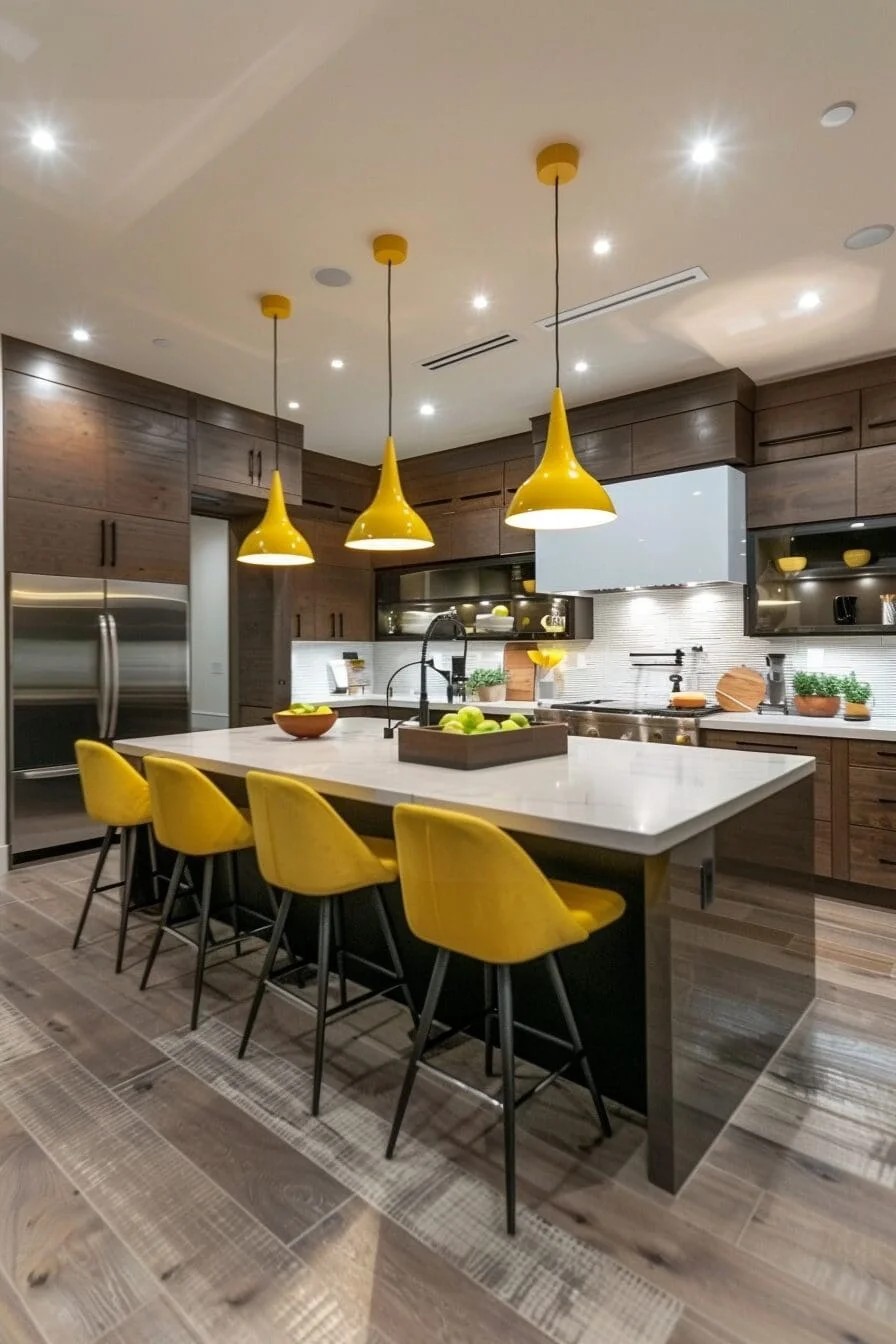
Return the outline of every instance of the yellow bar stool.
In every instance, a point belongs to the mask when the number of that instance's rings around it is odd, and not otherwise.
[[[193,1031],[197,1027],[207,952],[235,946],[239,956],[242,942],[249,937],[262,937],[270,931],[275,921],[239,905],[235,853],[253,846],[253,830],[246,816],[199,770],[185,762],[149,755],[143,761],[149,787],[153,827],[157,841],[175,852],[176,856],[163,905],[143,973],[140,989],[145,991],[162,939],[166,932],[197,949],[190,1027]],[[223,857],[234,936],[221,939],[212,937],[210,926],[215,857]],[[183,925],[196,923],[196,914],[173,920],[175,902],[182,896],[197,897],[193,884],[184,878],[187,859],[203,860],[203,866],[196,941],[183,932]],[[260,921],[249,928],[241,928],[241,916]]]
[[[265,991],[270,989],[300,1004],[305,1001],[279,983],[310,963],[291,959],[290,964],[274,972],[274,964],[294,895],[318,899],[318,928],[316,1027],[311,1112],[319,1115],[326,1023],[348,1015],[367,1003],[399,989],[416,1023],[417,1013],[406,980],[394,932],[381,888],[398,880],[394,843],[389,839],[358,835],[317,791],[297,780],[261,772],[248,772],[247,784],[259,868],[275,901],[275,891],[281,892],[278,915],[259,977],[240,1046],[239,1058],[245,1053]],[[391,965],[391,969],[345,948],[341,897],[369,888]],[[347,999],[346,962],[361,964],[386,978],[384,985]],[[327,1007],[331,952],[335,950],[339,981],[339,1005]]]
[[[149,788],[145,779],[124,758],[104,743],[81,738],[74,743],[85,809],[92,820],[106,827],[98,857],[73,939],[72,948],[78,947],[95,893],[120,889],[120,915],[115,968],[116,974],[121,972],[130,912],[139,832],[145,828],[148,837],[151,867],[155,884],[157,866],[154,840],[150,824],[151,814]],[[123,878],[115,882],[100,883],[114,839],[121,834]]]
[[[395,1114],[385,1157],[392,1158],[418,1069],[426,1054],[466,1028],[451,1028],[429,1039],[451,954],[479,960],[485,967],[486,997],[485,1023],[486,1071],[490,1075],[496,1017],[501,1055],[505,1172],[506,1226],[509,1234],[515,1233],[515,1113],[518,1106],[577,1064],[592,1096],[604,1136],[611,1137],[609,1117],[586,1056],[556,952],[583,941],[623,916],[626,903],[617,892],[547,878],[516,841],[488,821],[441,809],[400,803],[393,813],[405,913],[413,934],[438,950]],[[570,1038],[566,1041],[513,1020],[512,966],[543,958]],[[515,1094],[514,1028],[569,1050],[563,1064],[518,1098]]]

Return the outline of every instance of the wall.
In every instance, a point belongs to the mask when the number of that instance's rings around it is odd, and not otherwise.
[[[229,727],[229,581],[230,559],[229,527],[228,520],[195,516],[191,520],[190,545],[190,598],[191,719],[193,730]]]
[[[743,636],[743,589],[736,585],[718,585],[685,590],[603,594],[594,599],[594,639],[563,645],[569,656],[556,681],[557,698],[620,698],[642,703],[662,704],[670,689],[668,678],[672,669],[633,670],[628,653],[683,648],[686,652],[684,688],[701,690],[710,695],[721,673],[740,662],[764,671],[764,654],[770,650],[787,654],[786,673],[808,666],[838,673],[854,670],[860,678],[872,682],[876,712],[896,715],[896,637],[862,636],[765,640]],[[397,644],[379,642],[358,651],[373,663],[373,690],[383,691],[388,675],[403,661],[413,658],[419,647],[412,642]],[[307,685],[323,674],[324,659],[334,654],[334,645],[293,645],[294,693],[303,679]],[[470,647],[469,666],[501,666],[503,645],[483,642]],[[412,668],[395,679],[396,693],[416,694],[418,676]],[[431,649],[446,667],[459,646],[437,642]],[[429,695],[434,699],[445,687],[440,677],[429,673]],[[693,645],[702,645],[704,652],[696,656],[689,651]]]

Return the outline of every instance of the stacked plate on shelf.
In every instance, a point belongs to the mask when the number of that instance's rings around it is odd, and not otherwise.
[[[419,610],[408,610],[400,613],[398,621],[400,632],[406,635],[424,635],[432,619],[433,613]]]
[[[475,630],[477,634],[486,634],[505,635],[512,634],[514,630],[514,619],[513,615],[501,616],[496,616],[490,613],[482,613],[475,616]]]

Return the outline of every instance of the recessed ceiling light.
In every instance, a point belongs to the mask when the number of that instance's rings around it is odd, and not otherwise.
[[[600,237],[593,243],[593,250],[595,254],[601,256],[609,254],[612,248],[612,244],[610,239],[606,237]]]
[[[822,114],[820,118],[821,125],[826,128],[837,128],[849,122],[855,114],[856,106],[853,102],[845,101],[829,106]]]
[[[352,276],[347,270],[337,267],[320,267],[312,273],[316,282],[326,287],[343,287],[351,283]]]
[[[71,332],[72,339],[82,343],[90,340],[90,334],[84,327],[76,327]]]
[[[156,337],[152,339],[152,344],[157,347],[165,349],[170,347],[172,343],[170,339],[165,337]]]
[[[691,152],[691,158],[694,163],[701,166],[706,165],[712,162],[716,159],[718,151],[715,142],[708,138],[702,138],[693,145]]]
[[[288,401],[288,409],[292,410],[296,410],[300,408],[300,403],[294,400]]]
[[[861,228],[850,235],[844,241],[844,246],[851,250],[859,250],[876,246],[888,240],[894,234],[894,226],[889,224],[878,224]]]
[[[798,308],[802,311],[810,311],[820,306],[821,302],[821,296],[815,291],[810,290],[803,293],[799,296],[797,303]]]
[[[331,368],[336,370],[344,368],[344,361],[340,358],[333,358],[330,362]]]
[[[472,306],[478,310],[485,310],[489,305],[489,299],[485,294],[479,293],[472,300]]]
[[[588,363],[583,360],[578,360],[574,365],[575,372],[579,373],[583,373],[587,371],[589,367]]]
[[[58,145],[55,135],[46,128],[37,128],[31,133],[30,140],[31,146],[41,152],[46,153],[50,153],[56,150]]]
[[[419,413],[424,416],[432,416],[435,412],[435,406],[431,403],[425,402],[420,405],[419,409]]]

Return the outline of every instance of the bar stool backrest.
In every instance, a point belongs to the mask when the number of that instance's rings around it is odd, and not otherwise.
[[[377,885],[388,879],[381,862],[348,824],[315,789],[297,780],[264,772],[250,771],[246,777],[259,868],[266,881],[275,888],[305,895],[327,896]]]
[[[177,852],[192,856],[209,856],[250,847],[252,840],[251,826],[236,806],[201,771],[186,763],[169,758],[147,755],[143,760],[150,791],[153,828],[160,843]]]
[[[443,809],[400,803],[393,812],[404,905],[409,926],[418,938],[450,951],[495,964],[511,964],[541,957],[564,946],[584,941],[587,936],[539,868],[514,839],[486,820]]]
[[[147,782],[134,767],[112,748],[101,742],[87,739],[80,739],[74,744],[85,808],[91,819],[108,827],[128,827],[146,824],[150,819],[150,796]]]

